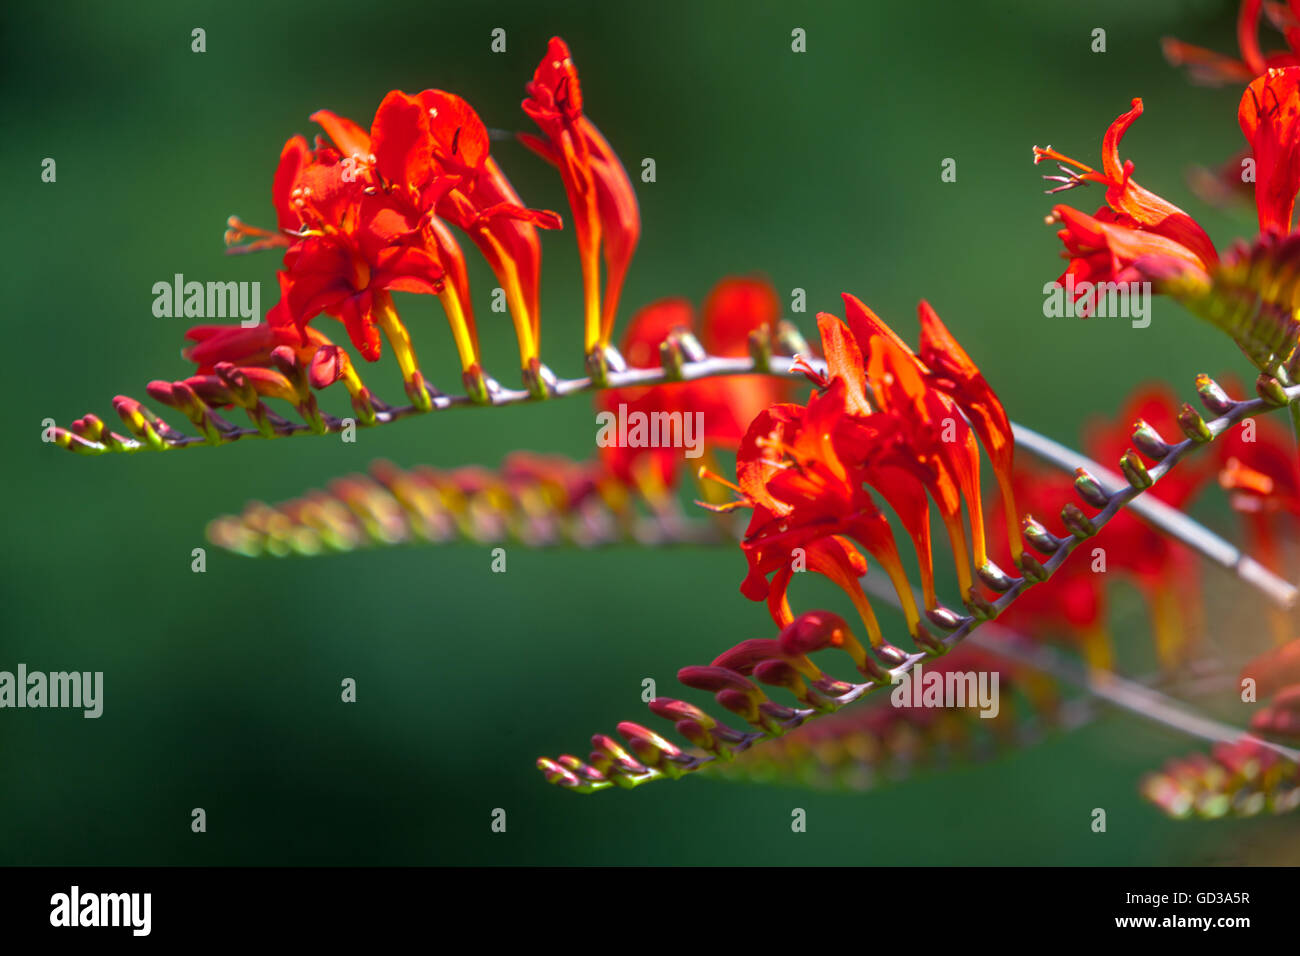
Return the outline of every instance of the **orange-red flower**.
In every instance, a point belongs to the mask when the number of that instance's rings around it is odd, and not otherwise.
[[[280,228],[296,239],[288,248],[280,278],[281,300],[267,315],[273,325],[294,325],[301,332],[316,315],[326,312],[342,320],[355,346],[368,360],[378,359],[380,349],[379,327],[395,321],[388,292],[396,290],[436,294],[442,290],[444,271],[435,252],[421,238],[418,214],[393,202],[386,193],[369,187],[359,151],[348,155],[328,145],[310,151],[302,137],[293,137],[284,148],[272,188]],[[320,113],[347,149],[369,151],[369,139],[346,120]],[[388,99],[378,112],[372,132],[378,134],[393,119]],[[393,147],[381,148],[385,161],[392,163]]]
[[[751,600],[767,600],[775,621],[782,627],[794,619],[784,594],[801,557],[808,568],[826,573],[847,589],[861,613],[873,646],[881,646],[884,638],[857,581],[866,568],[852,541],[873,555],[889,575],[905,607],[910,630],[916,627],[919,617],[889,523],[867,488],[862,462],[847,462],[840,455],[835,437],[846,422],[846,380],[837,377],[804,405],[775,405],[755,419],[738,453],[737,480],[745,504],[754,510],[742,544],[750,569],[741,590]],[[873,415],[853,423],[857,447],[876,447],[884,457],[901,423],[895,416]]]
[[[1243,515],[1266,517],[1260,527],[1271,529],[1276,519],[1282,515],[1300,516],[1300,474],[1293,448],[1294,440],[1276,420],[1260,416],[1230,430],[1221,437],[1216,445],[1221,463],[1218,478],[1220,486],[1229,492],[1229,501],[1234,510]]]
[[[922,299],[918,307],[921,330],[919,359],[927,368],[927,381],[942,392],[952,397],[967,415],[990,460],[998,483],[1007,520],[1007,533],[1013,562],[1019,563],[1021,548],[1014,484],[1012,479],[1014,448],[1011,424],[1001,403],[973,361],[948,330],[930,304]]]
[[[1093,183],[1106,186],[1106,205],[1090,216],[1063,204],[1053,207],[1049,222],[1061,222],[1064,227],[1059,233],[1069,264],[1059,281],[1073,277],[1073,283],[1130,282],[1145,279],[1161,281],[1177,278],[1195,282],[1208,282],[1208,272],[1218,265],[1218,253],[1204,229],[1182,210],[1133,180],[1133,162],[1119,160],[1119,145],[1126,131],[1143,112],[1142,100],[1135,98],[1129,111],[1119,116],[1109,127],[1103,139],[1101,171],[1096,170],[1051,148],[1034,148],[1035,164],[1046,159],[1057,161],[1067,175],[1049,178],[1062,182],[1053,192]]]
[[[1284,235],[1291,232],[1296,196],[1300,186],[1300,66],[1269,70],[1251,82],[1242,98],[1239,110],[1239,122],[1244,135],[1251,145],[1256,165],[1255,191],[1257,212],[1261,233],[1272,232]]]
[[[583,272],[586,350],[590,353],[609,344],[623,282],[640,234],[640,215],[634,191],[621,162],[583,110],[583,97],[577,71],[564,40],[554,36],[529,85],[523,109],[541,129],[543,137],[520,133],[520,141],[559,169],[570,204]],[[605,287],[602,301],[600,265],[602,250],[605,264]]]
[[[742,591],[753,600],[767,599],[775,621],[784,626],[793,616],[784,594],[800,561],[838,582],[855,600],[875,647],[881,644],[880,631],[856,580],[866,565],[854,546],[860,546],[884,567],[899,596],[911,633],[918,633],[920,618],[887,518],[873,495],[877,494],[898,517],[916,549],[926,609],[937,610],[929,532],[929,497],[934,499],[948,532],[963,593],[972,590],[971,561],[983,568],[988,562],[980,497],[978,445],[969,418],[989,445],[1000,480],[1008,482],[1004,500],[1014,502],[1009,473],[1012,437],[1002,407],[964,351],[952,339],[928,305],[922,305],[924,362],[863,303],[845,294],[848,326],[828,313],[817,316],[828,372],[805,372],[818,388],[806,405],[775,405],[753,421],[736,457],[739,504],[754,510],[742,547],[750,567]],[[970,545],[964,527],[968,517],[972,529]]]
[[[526,368],[537,359],[540,247],[534,227],[559,228],[558,216],[525,208],[489,154],[487,131],[465,100],[443,91],[427,90],[415,96],[392,90],[379,106],[369,134],[350,121],[325,110],[314,115],[338,147],[306,153],[305,141],[291,140],[283,155],[274,190],[281,228],[303,237],[287,254],[285,312],[299,327],[321,310],[339,310],[364,357],[378,356],[378,333],[369,294],[389,288],[439,294],[447,313],[465,372],[478,368],[478,346],[463,254],[443,220],[463,229],[483,252],[506,292]],[[386,275],[384,256],[400,265],[421,259],[435,280],[421,284],[408,274]]]
[[[449,265],[456,301],[447,303],[449,313],[459,309],[473,328],[464,258],[457,244],[439,220],[450,222],[470,236],[503,286],[520,341],[523,365],[536,361],[540,334],[539,291],[541,249],[535,227],[555,229],[562,225],[555,212],[526,209],[490,153],[486,127],[464,98],[439,90],[426,90],[413,96],[394,90],[381,105],[387,120],[375,132],[375,169],[395,200],[403,201],[429,225],[429,238]],[[360,149],[369,146],[353,133]]]

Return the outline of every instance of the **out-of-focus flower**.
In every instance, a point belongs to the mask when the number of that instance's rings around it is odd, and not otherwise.
[[[1274,572],[1288,577],[1286,542],[1293,539],[1300,530],[1300,470],[1297,466],[1294,438],[1283,425],[1270,418],[1260,416],[1248,420],[1223,435],[1216,444],[1219,465],[1218,483],[1227,492],[1230,505],[1241,517],[1245,532],[1247,548],[1254,557]],[[1280,643],[1292,637],[1293,616],[1281,609],[1273,609],[1271,620],[1275,640]]]
[[[708,296],[698,321],[693,306],[685,299],[664,299],[645,307],[634,316],[622,339],[622,353],[632,368],[658,368],[662,362],[661,347],[675,334],[694,335],[714,355],[730,357],[745,355],[751,333],[770,335],[780,318],[780,305],[775,291],[765,279],[731,278],[719,282]],[[647,421],[679,422],[683,431],[700,421],[703,432],[691,436],[702,444],[700,459],[711,462],[711,451],[737,449],[750,421],[768,406],[783,399],[790,391],[789,384],[767,375],[745,375],[601,391],[596,400],[598,410],[617,416],[645,415]],[[683,448],[618,442],[601,446],[601,458],[616,477],[647,492],[664,491],[675,485],[684,461]]]
[[[1244,686],[1247,679],[1254,681],[1256,694],[1262,705],[1252,718],[1251,729],[1257,733],[1300,742],[1300,640],[1294,638],[1251,660],[1242,670],[1241,677]]]
[[[1236,30],[1241,59],[1235,58],[1172,38],[1165,38],[1162,43],[1165,56],[1173,66],[1186,66],[1193,80],[1209,85],[1228,83],[1247,83],[1271,67],[1300,65],[1296,50],[1300,50],[1300,0],[1289,0],[1285,3],[1266,3],[1262,0],[1243,0],[1239,10]],[[1259,25],[1262,11],[1266,11],[1271,22],[1282,31],[1288,50],[1263,53],[1259,39]]]

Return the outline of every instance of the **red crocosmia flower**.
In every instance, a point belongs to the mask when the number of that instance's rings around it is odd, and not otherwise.
[[[1274,420],[1261,417],[1236,426],[1223,436],[1216,445],[1221,463],[1218,479],[1220,486],[1230,492],[1229,502],[1235,510],[1244,515],[1271,515],[1288,514],[1300,516],[1300,471],[1292,448],[1293,440],[1285,428]],[[1271,527],[1271,521],[1264,524]]]
[[[800,550],[811,568],[816,544],[816,569],[838,583],[860,604],[865,603],[850,572],[860,564],[843,547],[854,541],[883,566],[900,597],[911,633],[918,634],[919,617],[889,524],[872,495],[875,491],[898,517],[916,550],[925,607],[937,609],[929,525],[929,498],[936,502],[954,551],[959,579],[965,594],[972,591],[971,554],[982,569],[988,564],[980,495],[978,443],[966,416],[978,421],[995,453],[999,472],[1010,466],[1012,437],[1001,406],[972,362],[926,305],[922,310],[925,350],[934,365],[932,369],[859,299],[844,295],[849,325],[824,312],[817,317],[828,371],[804,370],[817,389],[807,406],[776,404],[754,420],[737,454],[737,505],[755,510],[743,546],[750,569],[741,591],[754,600],[766,599],[777,623],[787,623],[792,615],[784,597]],[[865,623],[877,643],[875,620],[860,608]],[[963,504],[968,514],[974,544],[968,547]],[[835,536],[843,540],[828,551],[824,542]],[[1014,489],[1003,497],[1014,509]]]
[[[979,456],[974,434],[961,413],[958,402],[927,381],[929,370],[895,332],[861,301],[845,293],[846,318],[867,364],[866,373],[878,408],[904,417],[908,424],[908,446],[916,464],[927,477],[926,485],[935,501],[953,547],[962,593],[966,593],[972,584],[965,556],[973,553],[968,546],[962,515],[962,501],[968,504],[974,559],[977,567],[988,563],[979,484]],[[954,368],[961,359],[953,355]]]
[[[1202,611],[1197,599],[1199,572],[1195,554],[1180,543],[1159,532],[1127,510],[1117,515],[1095,540],[1104,550],[1107,569],[1128,572],[1144,594],[1151,612],[1157,651],[1163,663],[1171,665],[1181,661],[1200,638]],[[1123,424],[1117,427],[1114,421],[1097,422],[1085,431],[1084,447],[1089,456],[1098,461],[1117,461],[1130,447],[1130,435],[1136,422],[1145,421],[1162,434],[1178,434],[1177,411],[1180,406],[1174,395],[1162,387],[1151,387],[1136,393],[1120,413]],[[1212,476],[1208,463],[1187,462],[1165,476],[1147,494],[1179,510],[1184,510]]]
[[[1284,235],[1291,232],[1296,197],[1300,184],[1300,66],[1278,69],[1271,69],[1251,82],[1243,96],[1239,109],[1239,122],[1246,139],[1250,142],[1256,163],[1255,191],[1257,212],[1261,232],[1273,232]]]
[[[622,341],[622,353],[632,368],[657,368],[661,363],[660,346],[673,331],[693,332],[717,356],[745,355],[750,334],[775,325],[781,310],[776,292],[765,279],[733,278],[721,281],[709,294],[698,327],[694,307],[685,299],[664,299],[639,311],[633,318]],[[597,397],[598,410],[614,414],[675,415],[685,424],[685,416],[700,412],[703,424],[702,440],[706,449],[736,449],[750,421],[766,407],[787,397],[790,385],[766,375],[744,375],[659,385],[605,390]],[[602,460],[620,480],[656,492],[674,486],[683,461],[683,449],[668,447],[634,447],[620,443],[601,447]]]
[[[540,128],[542,137],[519,133],[520,141],[559,169],[571,207],[584,278],[586,346],[588,353],[609,343],[623,282],[641,232],[639,210],[632,185],[619,159],[593,123],[584,115],[582,93],[577,71],[564,40],[554,36],[527,89],[523,109]],[[600,260],[602,249],[605,263],[605,288],[602,302],[600,283]]]
[[[767,600],[777,622],[782,624],[788,612],[783,594],[800,549],[806,559],[830,538],[840,536],[858,543],[882,565],[897,590],[911,633],[919,625],[919,616],[889,523],[867,490],[862,466],[841,459],[834,436],[847,415],[844,380],[836,378],[809,399],[807,406],[777,405],[755,418],[738,452],[738,486],[753,514],[742,544],[750,570],[740,590],[752,600]],[[874,447],[886,452],[901,423],[892,415],[874,415],[858,421],[857,448]],[[862,614],[873,646],[881,646],[883,639],[873,616]],[[855,577],[849,590],[859,608],[870,607],[860,598]],[[817,566],[829,566],[835,559],[823,549]],[[846,553],[840,568],[846,571],[859,563]]]
[[[359,190],[331,189],[335,182],[324,175],[309,177],[326,183],[326,189],[307,198],[299,209],[307,221],[303,238],[289,247],[285,255],[281,300],[268,314],[269,323],[295,326],[302,332],[310,320],[324,311],[342,320],[353,343],[367,360],[376,361],[380,354],[379,330],[382,325],[403,366],[414,362],[388,293],[397,290],[437,295],[442,289],[444,272],[435,254],[420,241],[416,222],[379,195],[367,195]],[[341,163],[328,164],[334,177],[342,177]]]
[[[469,232],[502,281],[511,280],[506,290],[536,329],[539,319],[540,242],[533,226],[555,230],[561,227],[560,217],[554,212],[526,209],[488,150],[487,129],[466,102],[453,94],[432,90],[420,94],[421,103],[429,113],[435,155],[445,170],[461,178],[459,183],[440,204],[439,214]]]
[[[325,110],[314,116],[356,164],[353,174],[382,189],[387,197],[413,221],[427,247],[435,252],[449,279],[440,292],[465,371],[477,368],[479,351],[463,253],[443,220],[461,228],[481,250],[505,290],[520,345],[522,365],[527,368],[537,363],[540,318],[538,310],[541,249],[534,225],[556,229],[562,225],[557,214],[525,208],[489,153],[487,129],[469,104],[460,97],[438,90],[427,90],[415,96],[392,90],[378,108],[370,134]]]
[[[303,337],[307,323],[322,311],[342,320],[354,344],[368,361],[378,359],[381,326],[393,345],[409,387],[418,373],[408,338],[391,304],[391,290],[438,294],[442,291],[444,271],[434,249],[421,238],[419,219],[372,183],[371,167],[380,164],[368,151],[370,140],[353,123],[331,114],[316,114],[352,152],[349,156],[328,145],[309,152],[299,137],[288,141],[272,186],[278,221],[296,239],[285,252],[284,267],[279,276],[281,300],[266,316],[270,325],[295,326]],[[376,116],[379,127],[391,113],[389,98]],[[382,149],[387,163],[393,150]]]
[[[708,295],[703,308],[704,320],[700,335],[701,342],[707,353],[720,356],[740,356],[747,353],[750,334],[765,327],[775,328],[781,317],[781,305],[775,290],[769,281],[756,278],[729,278],[718,283]]]
[[[1167,280],[1178,276],[1197,282],[1208,281],[1207,273],[1218,264],[1218,254],[1208,235],[1187,213],[1143,187],[1132,178],[1133,162],[1119,159],[1119,145],[1127,130],[1143,111],[1142,100],[1134,98],[1131,109],[1117,118],[1109,127],[1103,139],[1101,172],[1049,148],[1034,148],[1035,163],[1048,159],[1059,162],[1068,175],[1048,178],[1063,181],[1052,193],[1094,182],[1106,187],[1106,204],[1093,217],[1063,205],[1054,206],[1048,222],[1060,222],[1065,226],[1058,234],[1070,263],[1059,282],[1072,275],[1074,282],[1126,282],[1144,278]]]
[[[951,334],[928,302],[921,300],[918,309],[921,331],[919,359],[928,369],[927,379],[931,385],[953,398],[965,413],[989,457],[998,482],[1007,518],[1008,539],[1014,563],[1018,566],[1022,550],[1012,477],[1014,453],[1014,440],[1009,419],[1002,404],[967,353]]]
[[[536,228],[561,229],[561,219],[553,212],[526,208],[491,155],[486,127],[468,103],[456,95],[437,90],[427,90],[418,95],[419,105],[427,115],[433,154],[443,175],[454,177],[457,184],[438,199],[435,213],[467,233],[489,263],[505,292],[520,343],[522,364],[526,368],[536,364],[540,340],[539,284],[540,280],[541,248]]]
[[[1226,83],[1248,82],[1271,67],[1290,66],[1300,64],[1296,51],[1300,49],[1300,0],[1290,0],[1286,3],[1265,3],[1261,0],[1243,0],[1237,19],[1237,37],[1242,59],[1238,59],[1167,37],[1161,42],[1166,57],[1173,66],[1186,66],[1194,80],[1211,85]],[[1264,53],[1259,42],[1259,23],[1262,10],[1266,10],[1271,21],[1284,34],[1289,50]]]

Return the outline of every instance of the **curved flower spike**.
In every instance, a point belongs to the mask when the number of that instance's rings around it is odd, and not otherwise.
[[[522,107],[542,131],[542,137],[519,133],[519,140],[559,170],[571,206],[583,272],[585,312],[585,347],[589,355],[609,345],[623,282],[640,235],[640,216],[634,190],[623,166],[595,125],[585,116],[579,76],[564,40],[554,36],[531,81]],[[600,256],[603,249],[606,274],[603,301],[601,295]]]
[[[963,645],[941,658],[923,664],[923,677],[914,676],[894,701],[880,699],[834,713],[738,755],[735,760],[715,765],[723,779],[755,783],[804,784],[819,788],[873,789],[903,780],[922,768],[944,768],[953,762],[982,761],[1044,739],[1044,730],[1076,727],[1081,720],[1063,707],[1057,683],[981,648]],[[965,707],[937,708],[920,705],[912,687],[947,679],[947,675],[986,674],[997,681],[999,704],[997,714],[980,710],[972,692]]]
[[[1262,746],[1258,740],[1245,736],[1237,743],[1216,745],[1209,756],[1200,753],[1168,762],[1163,771],[1147,776],[1140,785],[1141,794],[1169,816],[1180,819],[1195,816],[1205,819],[1219,819],[1231,816],[1253,816],[1265,811],[1276,813],[1292,812],[1300,806],[1300,765]]]
[[[215,545],[249,557],[320,554],[415,542],[443,543],[460,539],[483,544],[512,540],[530,547],[577,546],[585,549],[623,542],[646,544],[707,543],[721,540],[719,528],[683,521],[680,512],[665,512],[663,502],[646,500],[595,461],[571,461],[561,457],[515,452],[497,469],[469,466],[443,470],[424,466],[405,470],[383,461],[373,463],[368,474],[347,476],[330,482],[327,489],[275,504],[252,502],[240,514],[219,516],[208,525],[208,537]]]

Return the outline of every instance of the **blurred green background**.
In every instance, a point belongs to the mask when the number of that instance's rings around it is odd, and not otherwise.
[[[152,284],[163,279],[263,280],[263,306],[273,304],[275,256],[223,257],[221,235],[227,214],[270,226],[270,180],[281,144],[324,106],[364,123],[388,89],[448,88],[468,97],[491,127],[522,129],[521,93],[551,34],[564,35],[581,70],[588,111],[632,170],[653,156],[659,181],[638,185],[645,235],[624,295],[624,313],[662,295],[701,297],[724,274],[763,272],[783,291],[807,289],[804,332],[849,289],[914,339],[916,299],[928,296],[1021,421],[1073,442],[1088,416],[1114,414],[1132,383],[1154,377],[1188,390],[1197,371],[1246,370],[1225,338],[1161,301],[1149,327],[1043,318],[1041,289],[1061,268],[1030,146],[1047,144],[1094,163],[1106,124],[1140,94],[1148,110],[1123,145],[1144,184],[1186,207],[1221,241],[1252,231],[1252,214],[1213,212],[1190,196],[1183,176],[1192,163],[1216,164],[1239,147],[1235,89],[1196,89],[1162,60],[1157,42],[1166,33],[1232,53],[1235,3],[1162,0],[1052,4],[1013,2],[779,4],[318,2],[8,4],[3,15],[5,279],[5,546],[0,554],[0,668],[103,670],[106,708],[98,721],[71,711],[0,711],[0,863],[1136,864],[1294,860],[1286,821],[1173,824],[1137,798],[1140,774],[1199,745],[1119,715],[1004,759],[862,795],[699,779],[583,798],[546,786],[532,764],[537,755],[585,751],[588,735],[643,716],[642,678],[673,694],[675,669],[769,630],[765,610],[737,593],[744,563],[736,550],[509,551],[509,573],[489,573],[489,547],[408,548],[314,559],[246,560],[209,548],[206,575],[189,569],[207,520],[256,499],[279,501],[384,457],[403,465],[493,464],[517,448],[588,456],[596,428],[587,400],[423,418],[339,440],[252,441],[180,454],[80,459],[40,443],[41,420],[112,414],[110,397],[188,372],[178,353],[187,320],[154,318]],[[543,357],[561,374],[579,374],[579,278],[570,232],[545,237]],[[409,298],[400,302],[433,382],[455,383],[454,349],[434,305]],[[559,179],[518,145],[502,142],[493,150],[528,204],[567,211]],[[512,383],[517,356],[507,321],[487,311],[488,272],[476,267],[474,286],[490,371]],[[388,366],[367,376],[383,396],[400,395]],[[790,808],[808,809],[808,833],[790,833]],[[1091,808],[1108,809],[1109,833],[1089,831]],[[339,703],[341,678],[358,680],[358,703]],[[190,808],[206,808],[208,833],[190,832]],[[57,159],[57,183],[40,182],[42,158]],[[490,31],[507,30],[507,53],[490,53]],[[489,831],[495,807],[508,810],[507,834]],[[790,52],[792,28],[807,30],[807,53]],[[207,53],[190,52],[192,28],[206,29]],[[1107,53],[1089,51],[1094,27],[1107,30]],[[957,159],[957,182],[939,181],[943,158]],[[1138,613],[1125,641],[1149,645]],[[1101,195],[1068,197],[1089,210]]]

